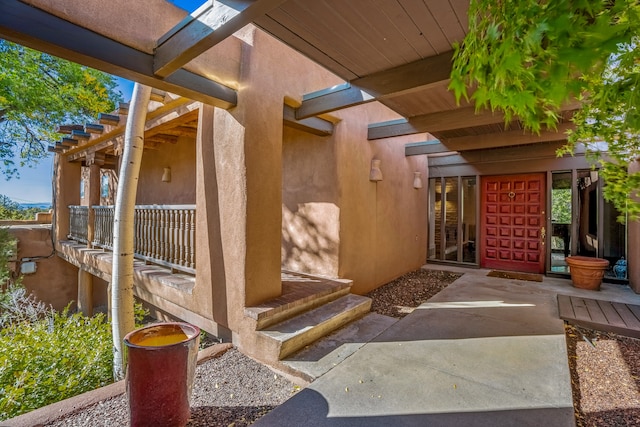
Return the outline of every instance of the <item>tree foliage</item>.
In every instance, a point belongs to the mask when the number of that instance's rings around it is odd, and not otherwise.
[[[0,220],[31,220],[35,219],[35,214],[39,212],[45,212],[49,209],[42,209],[34,207],[25,208],[5,195],[0,194]]]
[[[4,40],[0,40],[0,159],[5,164],[2,172],[8,178],[17,175],[17,166],[31,165],[47,155],[46,144],[60,138],[55,132],[56,125],[68,123],[82,123],[93,118],[100,112],[114,110],[116,102],[121,99],[120,93],[116,91],[116,83],[113,77],[102,72],[23,47]]]
[[[559,155],[573,152],[579,142],[586,145],[593,164],[600,167],[605,183],[604,196],[620,210],[634,216],[640,215],[640,204],[631,200],[640,188],[640,176],[627,174],[627,164],[640,155],[640,99],[638,85],[640,81],[640,47],[638,37],[640,33],[640,0],[613,0],[609,1],[573,0],[540,1],[536,0],[471,0],[469,11],[469,32],[461,44],[456,45],[450,87],[459,99],[465,97],[474,101],[478,109],[486,108],[504,111],[506,123],[518,118],[528,130],[539,132],[546,127],[555,128],[560,118],[559,113],[568,104],[578,101],[582,104],[572,119],[576,126],[575,131],[570,132],[568,144],[559,151]]]

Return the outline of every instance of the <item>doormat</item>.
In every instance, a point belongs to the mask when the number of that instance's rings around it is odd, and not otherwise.
[[[528,281],[543,282],[543,276],[540,274],[525,273],[493,270],[486,275],[489,277],[493,277],[509,279],[523,280]]]

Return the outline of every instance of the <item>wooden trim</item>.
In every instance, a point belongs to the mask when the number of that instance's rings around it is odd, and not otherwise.
[[[351,81],[352,86],[356,86],[363,89],[377,98],[411,92],[423,89],[428,86],[449,80],[452,68],[453,51],[449,51],[435,56],[425,58],[406,64],[356,79]]]
[[[328,136],[333,134],[334,127],[333,123],[323,119],[315,117],[308,118],[300,120],[297,120],[295,116],[295,109],[287,105],[284,105],[283,118],[283,125],[319,136]]]
[[[509,146],[522,145],[545,142],[560,141],[566,140],[567,136],[566,131],[575,127],[572,123],[561,123],[556,130],[544,130],[537,134],[521,130],[514,130],[488,134],[474,135],[445,139],[441,140],[446,151],[463,151],[505,147]]]
[[[447,52],[443,54],[418,60],[414,62],[352,80],[347,84],[324,90],[322,94],[317,96],[305,95],[308,99],[303,100],[302,106],[296,110],[296,117],[300,119],[318,115],[370,102],[374,100],[409,92],[423,89],[428,86],[448,80],[451,72],[453,52]]]
[[[423,155],[428,154],[442,153],[448,151],[444,145],[438,140],[429,140],[421,142],[405,144],[405,156]]]
[[[165,79],[158,78],[153,71],[153,56],[91,31],[17,0],[2,0],[0,4],[0,37],[34,49],[135,81],[225,109],[231,108],[237,104],[237,95],[236,91],[219,83],[188,71],[181,69]]]
[[[159,39],[154,58],[154,74],[161,77],[166,77],[175,72],[193,59],[227,38],[257,18],[264,15],[282,4],[286,0],[248,0],[231,2],[233,8],[221,2],[213,0],[212,2],[198,9],[194,15],[188,17]]]
[[[91,147],[95,151],[105,148],[113,144],[113,140],[124,135],[126,123],[121,124],[110,128],[107,133],[102,133],[92,139],[81,145],[68,150],[65,154],[68,161],[73,161],[84,157]],[[145,131],[151,129],[155,126],[164,122],[163,118],[178,109],[187,105],[188,109],[191,104],[195,104],[191,100],[184,98],[178,98],[148,113],[145,125]]]
[[[475,107],[466,107],[453,110],[442,111],[434,113],[413,117],[407,120],[400,122],[396,120],[392,121],[373,124],[369,125],[368,132],[368,140],[372,140],[405,135],[427,132],[432,133],[464,128],[500,123],[504,122],[504,114],[497,112],[493,112],[486,110],[476,114]]]
[[[554,157],[513,159],[508,161],[495,161],[480,163],[454,164],[436,166],[430,164],[429,168],[431,177],[469,176],[478,174],[482,176],[487,175],[498,175],[537,172],[553,170],[587,169],[590,167],[584,156],[571,156],[563,158],[552,158]]]

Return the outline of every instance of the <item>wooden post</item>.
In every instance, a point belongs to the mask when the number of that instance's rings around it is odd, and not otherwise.
[[[105,154],[94,152],[88,154],[86,158],[86,164],[89,168],[89,202],[87,228],[87,246],[91,247],[94,240],[95,232],[95,211],[93,206],[100,204],[100,168],[104,163]]]

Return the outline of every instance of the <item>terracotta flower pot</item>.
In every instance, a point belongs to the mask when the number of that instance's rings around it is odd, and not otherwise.
[[[578,256],[570,256],[565,259],[569,267],[573,286],[577,288],[592,290],[599,290],[605,272],[609,265],[609,261],[601,258]]]

